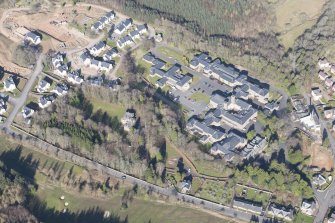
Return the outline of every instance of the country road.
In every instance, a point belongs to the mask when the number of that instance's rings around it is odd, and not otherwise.
[[[3,127],[2,129],[2,133],[6,134],[10,137],[15,137],[20,136],[23,142],[29,143],[34,140],[35,144],[30,147],[37,151],[64,161],[67,161],[87,168],[91,170],[95,170],[113,177],[120,179],[125,178],[124,180],[137,185],[143,188],[149,189],[159,194],[167,196],[172,196],[191,205],[193,205],[213,211],[219,212],[226,216],[238,219],[244,221],[248,222],[252,219],[257,219],[261,222],[271,222],[262,216],[256,216],[250,213],[238,210],[231,207],[219,204],[212,202],[199,198],[185,194],[180,193],[173,189],[169,188],[165,188],[152,184],[140,179],[111,168],[96,161],[83,157],[77,155],[71,152],[64,150],[44,141],[21,130],[14,130],[9,128]]]

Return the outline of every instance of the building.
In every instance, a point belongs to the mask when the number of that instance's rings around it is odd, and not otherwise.
[[[320,70],[318,74],[319,78],[324,81],[328,76],[328,74],[322,70]]]
[[[127,36],[125,36],[121,38],[117,41],[117,46],[120,48],[122,48],[131,44],[134,43],[132,39],[128,34]]]
[[[28,42],[34,45],[37,45],[41,43],[41,39],[40,35],[35,33],[36,32],[28,32],[25,36],[24,40],[27,42]]]
[[[10,92],[15,90],[16,89],[16,85],[14,81],[14,76],[12,76],[8,77],[8,78],[4,80],[4,89],[6,92]]]
[[[317,208],[316,203],[314,200],[303,200],[303,201],[300,208],[301,212],[306,215],[313,216],[316,212]]]
[[[51,85],[52,84],[45,79],[43,79],[38,83],[38,87],[37,85],[36,89],[38,93],[42,93],[46,92],[50,87]]]
[[[99,21],[95,22],[91,27],[91,29],[92,31],[97,33],[98,32],[104,28],[104,24]]]
[[[32,108],[25,106],[22,110],[22,114],[24,119],[26,119],[32,117],[32,116],[34,113],[35,112]]]
[[[95,59],[91,59],[89,66],[89,67],[94,69],[99,70],[101,66],[101,61]]]
[[[87,79],[86,83],[89,85],[94,86],[102,86],[104,82],[104,80],[102,76],[97,76],[99,77],[92,77],[88,79]]]
[[[63,56],[62,54],[58,52],[59,53],[57,53],[53,56],[51,60],[54,68],[56,68],[62,66],[63,62],[64,62],[63,60]]]
[[[103,16],[99,18],[99,20],[92,25],[91,28],[92,31],[97,33],[98,32],[102,30],[103,28],[104,30],[105,25],[108,25],[115,17],[115,12],[111,11],[107,13]]]
[[[239,154],[239,150],[243,148],[247,143],[247,139],[238,135],[234,132],[230,132],[227,136],[226,138],[219,142],[214,143],[210,150],[210,153],[214,155],[219,155],[223,157],[226,161],[231,161]]]
[[[172,87],[172,88],[176,88],[182,91],[188,90],[192,81],[192,77],[189,75],[183,75],[179,72],[181,72],[181,66],[178,64],[174,64],[171,68],[166,71],[163,70],[156,67],[156,65],[152,66],[150,69],[150,75],[152,76],[156,76],[160,78],[156,83],[156,87],[164,87],[166,84]]]
[[[132,31],[128,34],[130,38],[134,41],[137,39],[138,39],[142,38],[140,37],[140,33],[136,30],[135,30],[133,31]]]
[[[273,217],[285,220],[286,221],[292,221],[294,217],[294,212],[293,208],[286,207],[282,205],[272,203],[272,204],[269,205],[267,212],[267,214]]]
[[[314,101],[319,101],[322,97],[322,93],[320,89],[321,88],[314,88],[314,90],[313,88],[311,92],[312,98]]]
[[[335,213],[331,213],[330,217],[328,218],[327,223],[335,223]]]
[[[84,52],[80,55],[80,58],[82,62],[83,62],[85,66],[89,66],[91,63],[92,58],[91,58],[90,54],[86,51]]]
[[[266,147],[268,145],[266,139],[258,135],[257,135],[241,150],[240,155],[243,159],[249,159],[250,157],[254,157],[262,152]]]
[[[260,203],[252,202],[251,201],[237,198],[234,198],[233,201],[233,207],[238,209],[250,212],[256,214],[260,215],[263,211],[263,208],[261,204]]]
[[[39,99],[38,103],[39,107],[43,109],[48,107],[53,103],[55,99],[54,95],[44,95],[43,97],[42,95]]]
[[[136,28],[136,29],[140,35],[142,35],[148,33],[148,29],[146,24],[142,24],[144,25],[138,25]]]
[[[125,132],[126,131],[130,131],[131,128],[135,125],[136,121],[136,115],[134,111],[132,111],[128,110],[121,119],[121,123],[123,124]]]
[[[223,140],[226,136],[224,130],[215,128],[205,121],[200,121],[194,118],[191,118],[188,122],[186,126],[186,128],[190,134],[194,135],[200,139],[199,141],[204,144],[209,143],[214,143]]]
[[[191,181],[185,180],[181,182],[179,186],[179,187],[181,191],[181,193],[185,193],[184,194],[188,193],[191,189]]]
[[[66,77],[68,73],[68,69],[69,69],[67,65],[65,64],[64,64],[60,66],[55,69],[54,72],[55,74],[63,78]]]
[[[132,26],[132,20],[133,19],[130,18],[126,19],[122,21],[118,24],[116,26],[114,30],[114,34],[115,33],[119,35],[121,35],[122,34]]]
[[[102,61],[100,64],[100,71],[109,72],[113,67],[114,66],[110,63],[105,61]]]
[[[326,58],[322,58],[320,59],[319,59],[318,63],[319,69],[323,69],[321,70],[325,69],[329,69],[331,65],[330,64]]]
[[[119,55],[118,49],[117,51],[117,48],[113,47],[115,48],[113,48],[105,53],[103,56],[103,60],[106,61],[113,61],[111,60]]]
[[[326,119],[334,119],[335,117],[335,108],[326,108],[328,109],[324,109],[324,115]]]
[[[69,87],[64,83],[58,83],[56,86],[56,87],[52,92],[59,96],[63,96],[67,94],[69,89]]]
[[[318,117],[314,111],[313,109],[308,115],[300,118],[300,120],[301,124],[307,128],[312,131],[319,132],[321,131],[321,127],[320,122]]]
[[[325,83],[326,87],[331,88],[332,87],[334,83],[334,79],[330,77],[328,77],[325,79]]]
[[[70,72],[69,73],[67,79],[70,83],[75,84],[80,84],[84,81],[80,74],[80,71],[78,70]]]
[[[105,49],[106,48],[106,44],[102,41],[99,42],[89,49],[89,52],[92,54],[90,55],[97,56],[102,53]]]
[[[317,174],[314,176],[313,177],[312,183],[315,185],[320,187],[326,184],[327,182],[325,176],[324,178],[321,174]]]
[[[0,98],[0,115],[2,115],[6,113],[8,106],[7,108],[7,104],[4,98]]]

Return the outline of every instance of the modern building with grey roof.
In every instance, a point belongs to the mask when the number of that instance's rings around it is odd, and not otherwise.
[[[242,199],[234,198],[233,203],[233,207],[236,208],[253,213],[257,214],[261,214],[263,212],[263,208],[261,204],[259,203],[254,202],[247,200]]]

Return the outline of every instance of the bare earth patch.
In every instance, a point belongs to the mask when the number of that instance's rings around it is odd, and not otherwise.
[[[304,153],[311,156],[310,165],[309,163],[310,166],[319,167],[320,169],[324,169],[327,171],[328,171],[332,170],[334,165],[331,153],[327,150],[318,144],[314,143],[310,146],[310,147],[304,150]]]

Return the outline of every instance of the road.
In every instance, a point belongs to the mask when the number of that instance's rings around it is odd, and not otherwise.
[[[89,169],[98,171],[102,173],[119,179],[124,180],[130,183],[135,184],[143,188],[148,189],[159,194],[167,196],[172,196],[177,199],[186,203],[210,210],[215,211],[227,216],[249,222],[249,221],[255,217],[254,215],[246,212],[235,209],[231,207],[226,206],[212,202],[199,198],[177,192],[175,189],[159,187],[159,186],[152,184],[130,175],[121,172],[99,163],[99,162],[82,157],[75,154],[71,152],[64,150],[31,135],[23,131],[10,129],[11,128],[2,128],[2,132],[10,137],[15,137],[20,136],[23,142],[28,143],[35,142],[35,144],[30,148],[47,155],[85,167]],[[266,222],[267,219],[261,216],[257,216],[260,222]],[[33,137],[36,140],[32,140]]]
[[[42,62],[43,62],[45,56],[41,53],[36,62],[34,69],[31,74],[30,77],[27,82],[22,91],[20,96],[17,98],[10,97],[10,101],[14,107],[12,112],[10,113],[8,117],[2,125],[4,127],[9,127],[12,123],[15,117],[21,108],[22,108],[26,101],[29,93],[38,75],[42,72],[43,68]]]
[[[324,219],[326,216],[327,212],[330,207],[335,206],[335,185],[333,181],[332,184],[325,191],[321,192],[314,189],[315,195],[319,205],[319,209],[317,214],[314,220],[315,223],[322,223]],[[322,134],[325,130],[328,136],[330,144],[332,155],[333,153],[333,159],[335,164],[335,140],[332,134],[328,128],[327,125],[327,121],[324,120],[314,104],[312,104],[312,109],[314,109],[318,116],[320,121],[321,131]],[[308,97],[307,100],[308,102]]]

